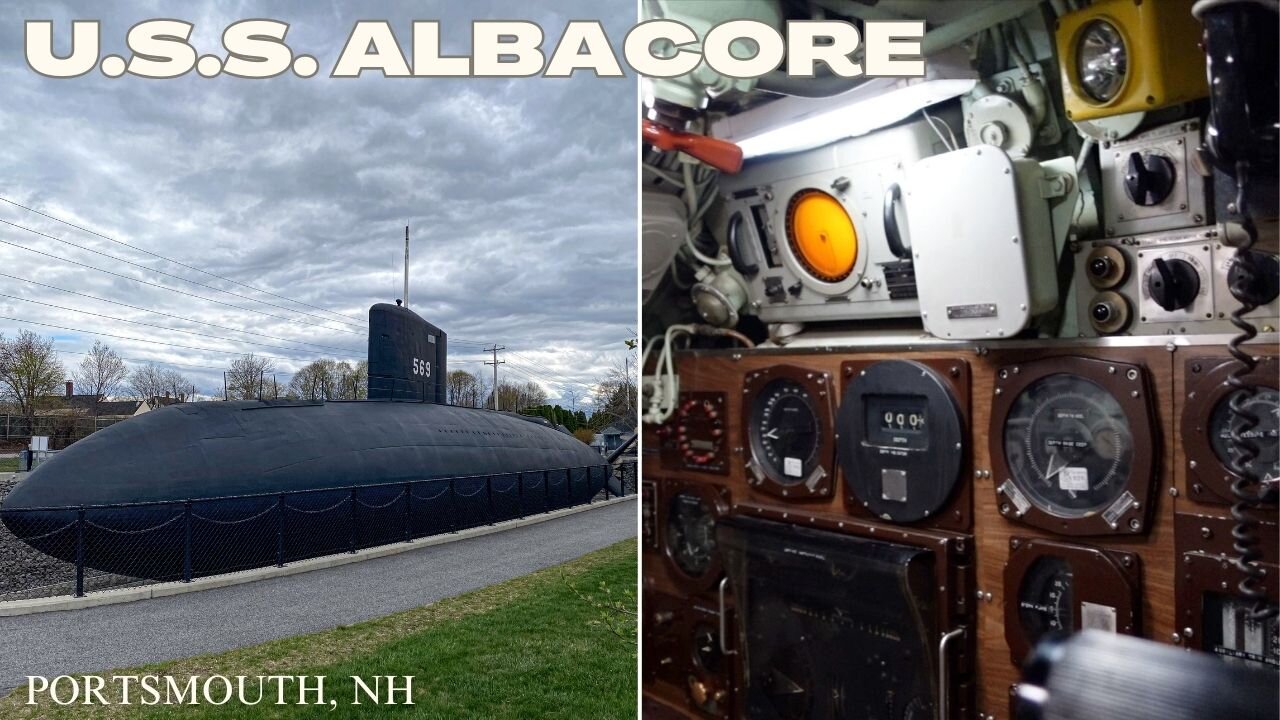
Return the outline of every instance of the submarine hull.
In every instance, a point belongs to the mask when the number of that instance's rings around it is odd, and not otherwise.
[[[606,486],[616,495],[622,491],[602,457],[574,437],[505,413],[420,402],[365,401],[305,403],[252,401],[191,403],[162,408],[95,433],[48,460],[13,489],[0,508],[0,519],[16,537],[46,554],[101,571],[142,578],[173,579],[247,569],[431,535],[585,502]]]

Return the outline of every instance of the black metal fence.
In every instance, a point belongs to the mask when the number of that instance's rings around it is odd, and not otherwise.
[[[180,581],[292,562],[449,533],[636,493],[635,464],[603,465],[517,473],[467,476],[281,493],[100,506],[0,510],[0,601],[84,593],[155,582]]]
[[[50,438],[51,448],[61,449],[97,431],[128,419],[130,416],[39,415],[32,417],[10,414],[0,414],[0,440],[24,440],[34,436],[45,436]]]

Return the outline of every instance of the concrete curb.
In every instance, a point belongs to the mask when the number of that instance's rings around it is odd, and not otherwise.
[[[482,526],[457,532],[417,539],[411,542],[379,546],[358,551],[303,560],[280,567],[273,566],[228,574],[195,579],[189,583],[177,582],[158,583],[142,587],[99,591],[78,598],[68,596],[12,601],[0,603],[0,617],[7,617],[79,609],[165,597],[319,570],[477,537],[544,522],[590,510],[636,500],[636,494],[507,521],[490,526]]]

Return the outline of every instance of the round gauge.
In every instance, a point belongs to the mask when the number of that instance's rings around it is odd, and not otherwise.
[[[832,283],[841,281],[852,273],[858,256],[858,237],[852,221],[844,207],[835,197],[817,189],[806,189],[795,194],[788,203],[786,225],[788,240],[797,259],[807,272],[822,281]]]
[[[1080,87],[1089,98],[1098,103],[1107,103],[1114,99],[1125,84],[1127,69],[1127,50],[1124,39],[1119,30],[1109,22],[1099,19],[1089,23],[1080,33],[1076,55],[1077,76]]]
[[[683,491],[673,496],[668,508],[666,540],[667,552],[679,570],[688,576],[695,578],[703,577],[712,566],[716,548],[714,510],[699,492]]]
[[[1018,589],[1018,617],[1026,638],[1031,646],[1050,633],[1069,633],[1075,631],[1075,622],[1073,612],[1073,575],[1071,566],[1065,559],[1052,555],[1044,555],[1034,561]]]
[[[755,398],[752,408],[750,434],[752,455],[771,479],[784,486],[793,486],[803,483],[810,477],[818,463],[823,430],[812,394],[804,385],[791,379],[779,378],[769,382]]]
[[[1093,381],[1073,374],[1057,373],[1036,380],[1016,398],[1006,416],[1003,434],[1004,455],[1014,483],[1039,508],[1057,517],[1078,518],[1093,514],[1108,507],[1126,490],[1134,459],[1133,437],[1124,411],[1114,396]]]
[[[956,398],[967,395],[959,389],[968,379],[967,367],[961,361],[946,361],[939,370],[923,363],[905,360],[884,360],[872,362],[850,361],[842,367],[847,379],[837,419],[838,455],[844,474],[846,494],[852,504],[860,505],[880,518],[897,522],[913,522],[937,516],[947,506],[960,480],[965,454],[964,416]],[[956,390],[944,377],[955,378]]]
[[[693,644],[693,659],[695,666],[710,674],[719,674],[722,668],[723,658],[720,648],[719,635],[718,630],[709,625],[701,624],[694,629]]]
[[[1247,465],[1258,478],[1269,477],[1280,477],[1280,392],[1273,388],[1258,387],[1251,398],[1244,402],[1244,409],[1259,418],[1257,425],[1245,433],[1245,438],[1254,442],[1258,447],[1259,455]],[[1231,468],[1236,452],[1231,441],[1231,432],[1233,416],[1230,406],[1230,400],[1246,391],[1237,390],[1219,401],[1214,408],[1210,420],[1210,446],[1218,459],[1226,468]]]

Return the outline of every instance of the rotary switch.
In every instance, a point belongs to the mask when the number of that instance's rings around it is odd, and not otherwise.
[[[1175,258],[1167,259],[1162,258],[1154,260],[1153,267],[1154,272],[1149,273],[1147,279],[1147,293],[1163,309],[1170,312],[1186,308],[1193,302],[1200,292],[1200,278],[1197,269],[1187,261]]]
[[[1159,154],[1134,152],[1129,155],[1127,172],[1124,178],[1125,192],[1134,203],[1141,206],[1151,206],[1160,204],[1169,196],[1173,189],[1176,176],[1176,170],[1171,160]]]
[[[1228,286],[1232,295],[1241,302],[1259,306],[1266,305],[1275,300],[1280,293],[1280,263],[1274,255],[1249,250],[1244,252],[1247,257],[1247,262],[1241,263],[1237,257],[1232,259],[1228,273]]]

